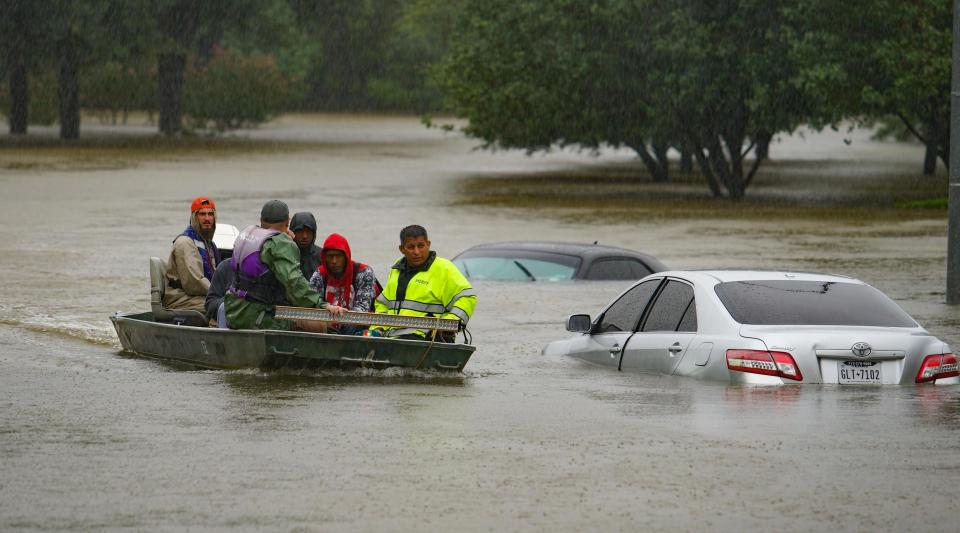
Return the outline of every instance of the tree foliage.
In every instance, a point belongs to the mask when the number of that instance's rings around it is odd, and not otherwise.
[[[184,108],[193,128],[212,130],[218,132],[254,125],[270,120],[282,110],[285,102],[291,100],[292,82],[282,74],[273,57],[260,54],[242,56],[233,51],[216,48],[211,59],[203,62],[196,59],[188,69],[184,89]]]
[[[547,150],[554,146],[625,146],[635,150],[656,180],[668,179],[667,148],[673,146],[693,155],[713,196],[743,197],[766,155],[771,138],[805,123],[821,127],[849,117],[897,115],[920,136],[943,142],[946,136],[943,117],[949,103],[949,15],[946,2],[922,1],[869,0],[870,9],[859,3],[783,0],[679,0],[668,4],[654,0],[556,0],[547,2],[492,0],[466,2],[459,34],[437,75],[453,110],[470,121],[464,131],[485,141],[485,146]]]
[[[666,150],[671,145],[692,151],[713,194],[741,198],[763,158],[755,156],[753,168],[744,169],[744,156],[760,142],[768,142],[773,133],[792,129],[801,119],[782,100],[793,98],[799,104],[796,92],[781,82],[792,66],[781,63],[783,43],[777,32],[781,16],[778,4],[751,0],[721,3],[693,0],[666,7],[660,2],[566,0],[547,2],[473,1],[466,5],[464,28],[438,75],[455,110],[471,120],[466,132],[495,146],[545,150],[553,146],[574,144],[596,148],[602,143],[634,149],[657,180],[667,179]]]
[[[712,195],[742,197],[765,159],[772,136],[806,123],[818,128],[853,118],[868,124],[893,120],[928,147],[927,171],[949,155],[950,3],[943,0],[865,0],[851,4],[832,0],[452,0],[6,0],[0,3],[0,98],[12,133],[26,133],[27,122],[40,118],[42,93],[56,93],[63,138],[78,136],[80,105],[114,116],[135,108],[159,111],[159,129],[176,135],[184,121],[216,130],[263,121],[283,109],[438,111],[443,105],[470,120],[466,131],[488,146],[541,150],[570,145],[592,149],[607,145],[633,149],[656,181],[671,179],[668,151],[674,148],[696,163]]]
[[[827,120],[851,116],[866,120],[894,118],[918,140],[926,145],[929,155],[924,170],[931,174],[938,156],[948,166],[949,139],[952,3],[944,0],[866,0],[855,3],[842,3],[829,0],[813,0],[797,4],[790,15],[803,32],[796,41],[795,51],[804,66],[804,79],[810,92],[820,96],[820,108],[829,112],[823,118]]]

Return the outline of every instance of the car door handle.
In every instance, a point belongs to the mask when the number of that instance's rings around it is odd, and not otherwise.
[[[682,351],[683,351],[683,347],[681,346],[679,342],[677,342],[667,348],[668,351],[671,352],[671,356]]]
[[[618,345],[613,345],[609,350],[609,351],[611,355],[615,355],[621,352],[621,347]]]

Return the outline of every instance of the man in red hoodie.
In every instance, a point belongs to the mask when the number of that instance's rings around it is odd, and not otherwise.
[[[321,252],[321,264],[310,280],[311,287],[322,295],[327,303],[347,308],[349,311],[372,312],[374,307],[374,300],[382,289],[371,266],[353,261],[348,241],[339,233],[331,233],[324,242]],[[364,326],[342,324],[336,327],[328,329],[328,333],[354,334],[364,330]]]

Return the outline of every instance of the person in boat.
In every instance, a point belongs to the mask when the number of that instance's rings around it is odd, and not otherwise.
[[[346,308],[351,311],[373,312],[374,300],[379,293],[380,287],[373,270],[369,265],[353,261],[350,247],[346,238],[337,233],[333,233],[325,239],[321,253],[321,263],[310,279],[311,288],[323,295],[326,302]],[[328,332],[352,335],[364,331],[364,326],[342,324],[331,328]]]
[[[317,224],[314,215],[309,212],[298,212],[291,217],[290,228],[294,234],[294,240],[298,246],[300,251],[300,268],[305,278],[308,282],[321,264],[321,250],[315,243],[317,235]]]
[[[399,250],[403,256],[392,266],[386,286],[375,301],[375,312],[411,316],[420,316],[456,319],[460,321],[461,329],[465,327],[475,308],[477,298],[469,282],[451,261],[437,256],[436,252],[430,250],[430,243],[426,230],[420,225],[411,225],[401,229]],[[411,328],[372,326],[368,331],[368,335],[422,340],[430,338],[431,331]],[[436,336],[438,341],[453,342],[454,334]]]
[[[286,204],[277,200],[270,200],[261,209],[261,221],[259,226],[253,225],[241,231],[234,244],[232,260],[235,268],[235,281],[224,298],[224,307],[228,326],[232,329],[266,329],[289,330],[295,327],[294,321],[274,319],[273,306],[278,305],[324,308],[334,315],[342,315],[344,308],[328,304],[318,292],[312,289],[300,270],[299,250],[289,230],[289,211]],[[297,324],[298,328],[322,332],[325,328],[321,322],[317,328],[310,327],[318,323],[305,321]]]
[[[210,198],[201,196],[192,201],[189,226],[174,239],[165,270],[166,286],[162,302],[163,306],[168,309],[186,309],[204,312],[204,303],[216,267],[220,259],[219,251],[212,240],[216,229],[216,210],[214,202]]]
[[[207,318],[209,319],[211,327],[227,328],[225,313],[223,306],[224,297],[229,288],[233,285],[235,278],[235,268],[231,259],[225,259],[219,263],[216,269],[205,300],[205,307]]]

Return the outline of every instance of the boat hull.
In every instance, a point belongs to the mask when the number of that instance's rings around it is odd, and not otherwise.
[[[151,312],[139,313],[118,313],[110,317],[124,351],[150,358],[182,362],[205,368],[220,369],[258,368],[267,370],[284,368],[297,369],[345,368],[367,367],[372,368],[400,367],[451,371],[462,371],[476,347],[470,345],[411,340],[267,330],[231,330],[177,325],[155,322]]]

